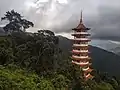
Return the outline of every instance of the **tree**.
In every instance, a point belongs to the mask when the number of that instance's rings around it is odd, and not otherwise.
[[[30,69],[34,70],[40,74],[41,72],[42,76],[44,73],[44,75],[50,73],[56,69],[58,60],[57,60],[59,52],[60,52],[60,50],[57,45],[58,45],[58,39],[52,31],[48,30],[39,30],[38,33],[35,33],[31,35],[27,34],[29,35],[23,33],[17,34],[17,36],[12,34],[12,36],[16,44],[16,48],[14,49],[16,49],[14,53],[16,58],[15,60],[15,64],[16,63],[21,66],[24,67],[26,67]]]
[[[46,79],[42,77],[40,80],[40,83],[38,85],[40,89],[41,90],[56,90],[53,85],[51,81]]]
[[[10,41],[11,40],[5,39],[4,40],[0,40],[0,64],[2,65],[6,65],[10,63],[12,63],[14,57],[13,54],[12,45]]]
[[[8,22],[8,23],[4,28],[5,32],[10,32],[17,31],[21,32],[19,31],[24,31],[30,27],[32,26],[33,28],[34,24],[32,22],[22,18],[24,17],[22,16],[18,13],[13,10],[6,12],[5,16],[0,19],[3,20],[7,20]]]
[[[58,75],[55,76],[52,80],[52,82],[54,86],[56,89],[57,90],[66,90],[67,89],[70,82],[70,80],[66,77],[63,75],[58,74]]]
[[[41,69],[41,72],[47,71],[50,72],[48,71],[53,70],[54,66],[53,64],[55,60],[55,54],[56,56],[58,51],[59,52],[57,45],[58,43],[58,39],[54,34],[52,31],[48,30],[39,30],[38,33],[34,33],[33,38],[34,39],[30,39],[32,40],[28,42],[27,46],[30,51],[32,55],[36,56],[36,60],[37,60],[35,64],[37,67],[35,67],[38,72],[40,72]]]

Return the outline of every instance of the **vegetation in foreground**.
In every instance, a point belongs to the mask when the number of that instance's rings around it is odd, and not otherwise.
[[[6,36],[0,38],[0,86],[0,90],[67,90],[65,89],[70,90],[70,89],[75,90],[120,90],[120,81],[115,78],[116,77],[111,77],[105,73],[98,72],[97,70],[93,72],[95,76],[95,78],[86,82],[85,83],[82,77],[82,73],[80,68],[71,64],[71,59],[69,58],[69,54],[63,53],[65,52],[61,50],[58,45],[59,44],[59,40],[52,31],[48,30],[40,30],[39,29],[37,33],[28,33],[24,31],[31,26],[35,25],[31,22],[25,19],[18,13],[13,10],[12,11],[6,12],[5,17],[2,18],[2,20],[8,20],[9,22],[4,28],[4,29],[7,34]]]

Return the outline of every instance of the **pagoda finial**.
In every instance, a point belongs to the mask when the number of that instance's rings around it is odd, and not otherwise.
[[[81,9],[81,14],[80,23],[82,23],[83,22],[82,17],[83,19],[82,15],[82,11]]]

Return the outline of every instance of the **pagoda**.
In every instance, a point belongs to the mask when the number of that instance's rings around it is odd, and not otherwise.
[[[77,27],[73,29],[71,29],[75,32],[71,35],[74,36],[74,39],[72,39],[73,43],[72,50],[72,63],[76,65],[79,65],[81,68],[83,72],[83,76],[85,80],[92,79],[93,77],[91,74],[91,73],[93,69],[91,69],[91,58],[89,56],[89,52],[90,54],[89,49],[89,43],[91,40],[89,38],[90,34],[86,31],[90,30],[90,28],[86,28],[84,24],[83,25],[82,14],[82,10],[81,12],[81,17],[80,22],[78,26]]]

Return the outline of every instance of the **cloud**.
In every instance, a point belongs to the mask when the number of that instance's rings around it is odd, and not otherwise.
[[[36,0],[0,0],[0,17],[7,11],[14,8],[14,9],[22,14],[28,19],[35,23],[35,27],[28,30],[29,31],[35,32],[36,31],[39,29],[49,29],[55,32],[56,33],[63,33],[69,34],[73,31],[71,29],[77,26],[79,22],[80,16],[80,12],[82,8],[83,12],[83,19],[86,26],[91,28],[90,34],[91,32],[92,34],[92,38],[97,39],[113,40],[120,41],[119,39],[120,37],[120,14],[119,10],[120,6],[120,0],[78,0],[65,0],[67,2],[63,3],[63,2],[61,4],[60,0],[39,0],[37,1],[39,2],[33,3],[38,0]],[[2,25],[3,23],[0,22]],[[69,36],[68,34],[67,36]]]
[[[120,1],[118,0],[111,0],[111,2],[107,1],[109,0],[104,0],[103,2],[99,2],[98,6],[96,8],[97,12],[96,10],[96,15],[94,10],[94,12],[92,11],[91,10],[92,14],[88,13],[87,15],[84,15],[84,22],[86,25],[87,26],[91,28],[91,29],[90,33],[92,34],[92,38],[94,39],[109,40],[120,41],[120,14],[119,10],[120,6]],[[72,28],[78,25],[79,22],[76,19],[74,15],[73,17],[72,17],[63,25],[57,30],[58,33],[62,31],[61,30],[66,33],[70,33],[71,32],[71,28]],[[77,15],[77,19],[79,18]]]
[[[0,0],[0,18],[4,16],[5,12],[9,11],[10,10],[15,9],[15,11],[22,13],[21,9],[22,10],[24,7],[25,9],[24,4],[25,0]],[[0,24],[4,24],[6,22],[0,22]]]
[[[100,6],[98,10],[99,10],[99,17],[97,25],[95,26],[96,30],[95,28],[92,32],[94,32],[93,38],[102,39],[111,40],[115,40],[120,41],[119,37],[120,39],[120,15],[119,8],[118,7],[104,6]]]

